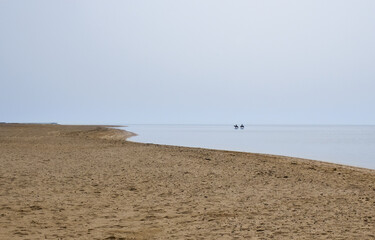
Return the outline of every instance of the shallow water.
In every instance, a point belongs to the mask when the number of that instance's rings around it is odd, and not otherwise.
[[[261,153],[273,154],[305,158],[361,167],[375,169],[375,126],[315,126],[293,125],[256,125],[246,126],[244,130],[239,129],[235,130],[232,125],[130,125],[123,129],[139,134],[129,139],[129,141],[193,147]]]

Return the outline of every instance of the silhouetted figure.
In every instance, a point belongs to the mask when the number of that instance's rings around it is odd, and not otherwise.
[[[238,125],[236,123],[234,126],[235,129],[238,129]]]
[[[240,127],[242,129],[244,129],[244,125],[242,123]]]

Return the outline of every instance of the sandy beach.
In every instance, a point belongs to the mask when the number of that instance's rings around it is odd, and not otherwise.
[[[136,143],[126,141],[132,134],[124,131],[100,126],[72,126],[40,124],[0,124],[0,239],[375,239],[375,170],[364,169],[322,162],[278,156]]]

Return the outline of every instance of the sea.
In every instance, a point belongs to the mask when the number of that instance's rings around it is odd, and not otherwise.
[[[156,124],[152,125],[132,124],[122,129],[138,134],[132,137],[128,141],[147,143],[203,148],[235,151],[257,153],[262,153],[304,158],[366,168],[375,169],[375,125],[352,125],[348,126],[340,125],[252,125],[246,124],[244,129],[234,129],[233,125],[162,125]]]

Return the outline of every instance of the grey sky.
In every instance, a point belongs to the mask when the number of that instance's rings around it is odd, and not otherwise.
[[[367,0],[253,1],[223,1],[217,0],[195,1],[139,1],[78,1],[0,0],[0,121],[29,122],[95,123],[229,123],[239,122],[264,124],[375,124],[375,1]]]

